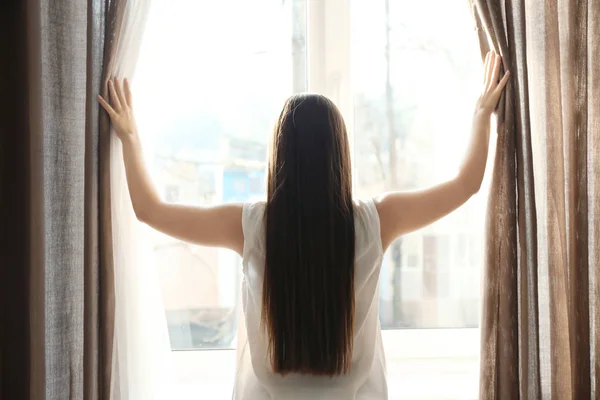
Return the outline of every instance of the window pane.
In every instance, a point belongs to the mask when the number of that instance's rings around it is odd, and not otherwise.
[[[396,0],[385,0],[351,0],[353,18],[352,37],[353,71],[355,96],[354,137],[356,151],[354,157],[357,194],[362,197],[375,196],[388,190],[411,190],[427,187],[451,178],[456,173],[467,147],[472,113],[482,76],[479,46],[469,8],[464,0],[434,0],[430,1]],[[474,327],[478,325],[479,279],[481,267],[480,250],[474,244],[481,239],[486,196],[483,190],[461,209],[429,227],[402,237],[391,246],[384,259],[381,277],[380,319],[384,328]]]
[[[292,93],[306,91],[305,51],[306,1],[256,0],[199,1],[195,0],[155,0],[152,5],[134,83],[137,118],[155,183],[166,200],[200,205],[257,200],[265,195],[265,166],[268,138],[284,100]],[[154,247],[155,257],[161,276],[172,349],[230,348],[235,346],[241,273],[241,259],[229,251],[195,246],[156,233]]]

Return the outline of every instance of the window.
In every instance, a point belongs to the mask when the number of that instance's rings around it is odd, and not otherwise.
[[[396,257],[403,256],[404,258],[400,265],[403,267],[412,268],[417,268],[422,267],[421,263],[422,247],[419,243],[420,236],[413,234],[406,234],[402,242],[402,246],[395,246],[392,250],[401,253],[397,256],[392,255],[393,262],[398,262]]]
[[[166,186],[165,191],[165,200],[171,202],[177,202],[179,198],[179,187],[175,185],[170,184]]]
[[[134,83],[138,120],[155,181],[163,188],[166,200],[198,204],[249,201],[264,198],[267,146],[271,129],[285,99],[294,92],[313,91],[325,94],[336,102],[344,114],[352,142],[356,197],[369,197],[391,189],[410,190],[438,183],[456,173],[467,143],[472,109],[481,80],[479,49],[469,9],[463,0],[435,0],[428,2],[409,0],[232,0],[223,1],[153,0]],[[460,210],[433,225],[399,239],[384,256],[380,285],[380,314],[387,354],[390,398],[475,398],[477,394],[478,364],[478,320],[484,197],[481,193]],[[156,233],[155,256],[160,270],[170,337],[181,385],[174,389],[176,398],[189,399],[210,387],[214,398],[230,398],[234,372],[241,260],[229,251],[192,246]]]
[[[466,234],[459,234],[457,237],[456,248],[455,246],[454,258],[455,256],[454,262],[457,267],[466,267],[467,265],[468,244],[467,241],[468,239]]]

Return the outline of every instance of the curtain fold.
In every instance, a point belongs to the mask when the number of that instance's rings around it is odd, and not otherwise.
[[[599,296],[598,292],[600,195],[597,183],[599,175],[598,68],[593,61],[598,51],[600,5],[597,0],[565,0],[542,2],[474,0],[473,5],[483,51],[493,47],[502,55],[505,67],[511,70],[511,79],[500,105],[496,161],[487,217],[485,275],[482,336],[480,399],[593,399],[599,396],[597,359]]]
[[[503,58],[503,70],[511,69],[511,77],[502,96],[496,116],[497,124],[496,152],[486,218],[486,240],[483,303],[483,314],[481,324],[481,342],[480,399],[514,399],[519,397],[519,386],[518,369],[514,367],[519,359],[517,287],[518,283],[517,268],[518,263],[517,210],[516,128],[515,101],[515,93],[520,91],[523,78],[513,64],[514,57],[509,50],[509,40],[505,26],[506,22],[506,13],[502,6],[503,2],[480,0],[474,2],[476,19],[481,42],[482,56],[491,48],[497,51]]]
[[[588,113],[588,154],[596,155],[588,158],[588,236],[589,242],[590,290],[592,297],[590,301],[591,307],[590,314],[591,348],[592,359],[591,370],[592,378],[591,383],[593,396],[600,396],[600,315],[600,265],[600,69],[597,63],[600,58],[600,40],[595,39],[600,37],[600,0],[589,1],[587,34],[588,56],[588,80],[587,84],[588,108],[592,111]]]
[[[114,366],[117,356],[114,343],[115,337],[115,280],[113,242],[113,231],[112,220],[113,208],[111,204],[111,181],[110,177],[111,171],[111,141],[110,120],[106,112],[100,112],[98,116],[99,142],[99,174],[100,184],[103,189],[99,200],[104,211],[101,222],[103,227],[101,234],[101,255],[105,268],[100,269],[101,279],[104,285],[111,288],[103,299],[104,306],[111,312],[104,313],[101,325],[106,328],[102,330],[104,346],[101,354],[103,362],[102,386],[107,389],[106,399],[113,399],[112,387],[120,378],[118,372]],[[104,98],[108,98],[108,81],[110,72],[113,68],[117,46],[117,39],[120,33],[123,22],[125,1],[109,0],[106,7],[106,27],[104,40],[103,59],[100,87],[100,93]]]
[[[0,62],[0,110],[0,399],[29,398],[29,316],[28,275],[29,251],[28,204],[24,201],[29,195],[29,181],[27,171],[29,167],[29,141],[26,134],[28,127],[27,108],[27,47],[26,24],[26,3],[15,0],[6,0],[3,4],[0,16],[0,53],[4,59],[11,62]]]
[[[86,250],[84,264],[93,268],[84,268],[84,389],[84,399],[107,398],[111,372],[107,367],[111,362],[114,306],[111,300],[114,292],[109,278],[113,267],[111,252],[111,244],[105,240],[105,235],[110,233],[110,226],[105,224],[106,216],[110,215],[110,205],[103,201],[102,195],[107,191],[108,186],[102,182],[101,161],[107,154],[108,149],[101,147],[102,141],[99,120],[99,109],[95,95],[100,90],[106,31],[106,3],[102,1],[89,1],[87,12],[87,58],[95,62],[89,63],[86,73],[86,81],[85,124],[86,128],[85,145],[85,216],[84,225]]]

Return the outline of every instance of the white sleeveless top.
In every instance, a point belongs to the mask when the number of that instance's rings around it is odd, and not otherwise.
[[[267,354],[267,342],[261,324],[262,292],[265,258],[264,202],[243,205],[242,222],[244,239],[242,297],[247,337],[242,339],[238,346],[238,364],[233,399],[238,400],[290,400],[309,399],[348,400],[387,399],[386,367],[379,321],[378,284],[383,253],[381,241],[379,216],[373,200],[355,202],[355,291],[355,321],[352,365],[349,373],[331,378],[327,377],[296,374],[289,374],[284,377],[273,373]]]

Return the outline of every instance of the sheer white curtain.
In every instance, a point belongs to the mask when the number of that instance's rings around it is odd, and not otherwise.
[[[122,147],[115,134],[111,134],[111,194],[113,241],[115,273],[115,336],[113,352],[113,379],[111,383],[111,400],[141,400],[166,398],[166,391],[170,382],[170,347],[157,270],[152,255],[151,243],[148,237],[148,229],[136,220],[129,196],[122,157]],[[123,25],[116,40],[118,44],[115,57],[114,76],[133,80],[151,0],[128,0],[125,6]]]

